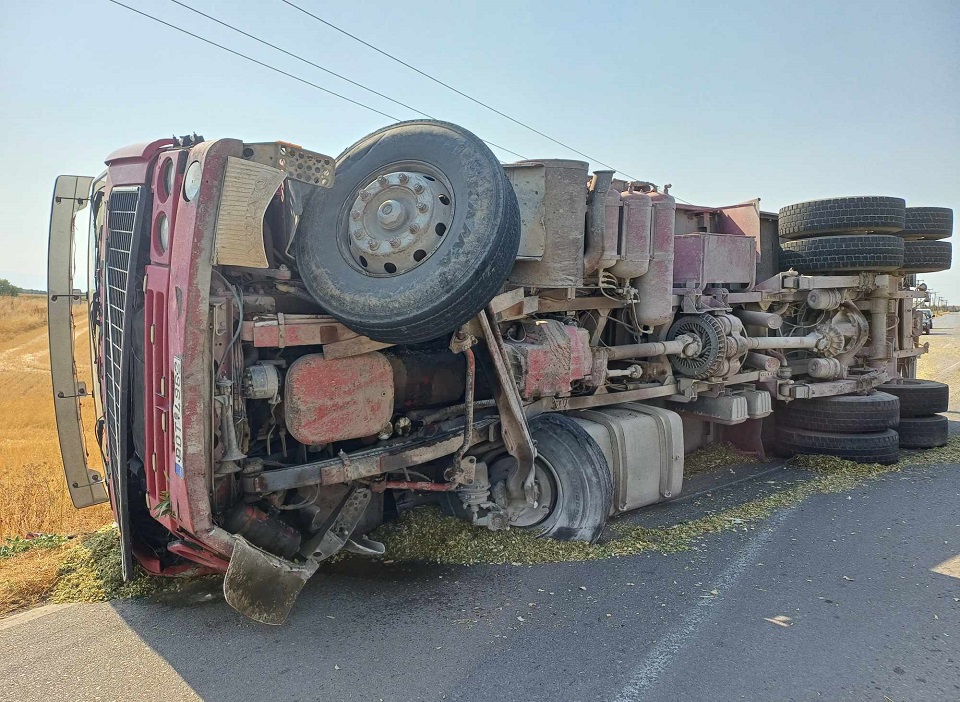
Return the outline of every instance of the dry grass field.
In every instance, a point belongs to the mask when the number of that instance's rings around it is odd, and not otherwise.
[[[16,298],[0,298],[0,456],[0,540],[33,532],[67,534],[91,531],[111,521],[112,516],[108,506],[102,505],[78,511],[72,506],[63,476],[50,387],[45,297],[24,295]],[[87,326],[85,313],[78,307],[76,335],[77,358],[80,377],[89,383],[89,351],[86,338]],[[98,465],[100,460],[92,429],[93,415],[92,403],[84,402],[87,445],[91,464]]]

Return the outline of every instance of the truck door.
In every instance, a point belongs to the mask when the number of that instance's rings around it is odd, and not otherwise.
[[[74,349],[76,333],[74,315],[77,311],[87,315],[88,305],[79,303],[88,295],[74,288],[75,221],[78,212],[88,204],[94,179],[88,176],[61,175],[56,180],[50,218],[48,260],[48,328],[53,397],[61,455],[69,493],[75,508],[85,508],[109,500],[103,472],[88,466],[80,410],[80,400],[91,396],[84,384],[78,380]]]

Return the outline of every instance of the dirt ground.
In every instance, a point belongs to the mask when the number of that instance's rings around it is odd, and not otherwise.
[[[0,335],[0,401],[0,540],[8,536],[22,536],[28,532],[65,533],[88,532],[113,520],[110,510],[104,505],[80,511],[73,508],[64,482],[51,393],[46,322],[44,314],[31,328],[18,334]],[[89,383],[89,358],[86,315],[79,307],[76,314],[76,340],[78,372]],[[91,463],[100,464],[92,431],[93,407],[87,403],[84,419],[88,420],[87,447]],[[23,296],[15,305],[20,308],[37,307],[37,299]],[[11,316],[17,312],[16,307],[7,311]]]
[[[921,342],[930,344],[930,352],[920,357],[918,368],[918,377],[925,379],[934,380],[950,385],[950,410],[947,414],[953,420],[960,419],[960,313],[952,313],[938,317],[933,320],[934,326],[930,333],[921,337]]]

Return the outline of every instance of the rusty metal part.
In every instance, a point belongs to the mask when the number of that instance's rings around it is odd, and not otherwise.
[[[678,373],[687,377],[704,378],[723,375],[728,366],[727,360],[729,348],[727,330],[719,318],[710,314],[683,315],[673,323],[667,334],[667,338],[672,341],[682,336],[695,337],[699,342],[699,353],[693,356],[675,355],[670,356],[671,364]]]
[[[747,347],[752,350],[779,349],[802,349],[821,350],[827,348],[827,341],[824,333],[814,332],[803,336],[783,336],[751,337],[746,339]]]
[[[311,354],[298,358],[287,371],[284,387],[285,418],[287,429],[300,442],[309,445],[317,445],[347,439],[375,435],[390,421],[394,410],[393,385],[393,369],[385,356],[377,352],[339,359],[326,359],[322,354]]]
[[[346,545],[368,505],[372,495],[371,490],[365,487],[354,486],[347,491],[341,501],[328,517],[326,521],[317,533],[304,542],[300,549],[301,555],[312,560],[321,561],[334,555]]]
[[[687,334],[682,334],[671,340],[664,342],[650,342],[638,344],[615,346],[605,349],[609,360],[620,360],[651,357],[661,355],[679,354],[689,358],[698,356],[701,352],[700,341],[697,337]]]
[[[494,393],[500,417],[503,440],[507,450],[518,461],[518,470],[526,476],[522,482],[526,499],[531,503],[535,502],[534,463],[536,452],[519,394],[517,384],[507,359],[508,358],[500,331],[494,322],[495,316],[493,310],[487,309],[478,315],[497,380],[497,384]]]
[[[875,369],[846,379],[815,383],[794,384],[790,381],[782,381],[778,387],[778,395],[780,399],[806,399],[816,397],[824,397],[868,391],[886,382],[890,377],[885,369]]]
[[[404,411],[414,408],[436,407],[458,402],[463,394],[465,367],[464,355],[442,351],[436,352],[395,355],[386,355],[393,370],[394,398],[394,406],[397,411]]]
[[[808,372],[811,377],[821,379],[836,379],[842,377],[844,369],[840,361],[836,358],[813,358],[808,365]]]
[[[254,545],[276,555],[289,559],[295,556],[301,546],[301,535],[299,531],[252,505],[240,503],[227,512],[224,519],[224,526],[228,531],[241,536]]]
[[[783,319],[780,315],[767,312],[741,309],[735,309],[732,314],[746,324],[774,329],[780,329],[783,323]]]
[[[753,352],[748,352],[745,358],[744,365],[749,367],[771,372],[777,371],[781,366],[781,361],[775,357]]]
[[[466,410],[465,404],[462,403],[437,410],[432,410],[412,411],[408,413],[408,417],[422,422],[427,425],[432,424],[464,414]],[[496,406],[496,400],[492,399],[473,401],[473,407],[474,411],[488,408]]]
[[[294,466],[263,471],[243,472],[243,490],[250,495],[264,494],[318,484],[327,485],[339,484],[392,472],[429,462],[453,454],[462,443],[463,431],[459,428],[430,434],[419,434],[394,440],[389,444],[347,454],[343,452],[338,457]],[[474,422],[471,444],[488,439],[490,428],[498,422],[498,417],[488,417]]]
[[[580,327],[564,324],[556,320],[521,320],[510,328],[514,338],[505,341],[505,352],[517,379],[521,397],[526,401],[549,395],[562,397],[571,395],[573,382],[591,378],[594,367],[588,331]]]
[[[516,262],[509,276],[510,281],[520,285],[547,288],[559,288],[581,285],[583,280],[584,242],[584,229],[588,174],[588,164],[582,161],[558,159],[545,159],[504,165],[504,170],[514,186],[520,207],[521,221],[521,250],[541,250],[539,257],[522,258]],[[529,246],[527,240],[539,238],[539,246]]]
[[[587,225],[584,258],[583,274],[588,275],[596,271],[605,252],[606,216],[606,195],[609,189],[615,172],[608,170],[597,170],[591,180],[587,197]]]
[[[415,481],[379,481],[371,484],[370,487],[375,492],[383,492],[387,490],[407,490],[420,491],[449,492],[454,491],[459,487],[459,483],[449,482],[441,483],[437,482]]]
[[[298,564],[269,553],[254,546],[241,537],[234,537],[229,550],[232,555],[224,577],[223,589],[225,600],[229,605],[249,618],[265,624],[280,625],[285,621],[300,591],[319,566],[314,561]]]
[[[464,396],[465,400],[465,418],[463,442],[459,448],[454,454],[451,467],[445,471],[444,476],[448,480],[453,480],[461,475],[462,470],[461,465],[464,456],[469,449],[471,444],[473,420],[474,416],[474,398],[476,369],[475,356],[472,349],[465,346],[462,351],[466,359],[466,376]],[[464,482],[458,479],[454,482]]]
[[[444,174],[425,164],[408,163],[406,168],[381,174],[359,191],[344,221],[342,239],[356,264],[366,272],[373,275],[388,276],[403,274],[418,266],[436,252],[444,240],[443,235],[453,220],[456,206],[453,189],[449,184]]]
[[[837,309],[846,299],[846,294],[844,290],[840,289],[813,289],[808,294],[806,300],[807,305],[812,309],[825,310]]]

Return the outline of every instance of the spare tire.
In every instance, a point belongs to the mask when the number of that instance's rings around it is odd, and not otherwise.
[[[893,271],[903,267],[904,241],[900,237],[888,235],[836,235],[781,242],[779,261],[781,270],[785,271],[792,268],[800,273],[831,273],[869,271]]]
[[[949,437],[949,423],[946,417],[939,415],[925,417],[903,418],[898,432],[900,439],[900,446],[906,448],[927,449],[942,446],[948,443]]]
[[[904,241],[904,263],[902,269],[904,273],[925,273],[949,270],[952,262],[952,246],[951,242],[919,240],[913,241]]]
[[[355,332],[385,343],[418,343],[448,334],[477,314],[501,289],[516,258],[520,237],[520,217],[516,196],[497,158],[481,139],[459,126],[439,121],[419,120],[395,124],[365,137],[338,157],[334,186],[318,192],[306,202],[294,246],[300,275],[309,292],[325,310]]]
[[[907,378],[897,378],[877,387],[881,391],[897,396],[900,400],[900,411],[901,417],[918,417],[927,416],[947,411],[949,406],[949,385],[935,381]]]
[[[897,234],[908,239],[915,239],[936,240],[950,237],[953,229],[953,210],[945,207],[908,207],[905,211],[905,221],[903,230]]]
[[[813,431],[791,427],[778,426],[776,432],[778,452],[786,456],[801,454],[834,456],[863,463],[893,464],[899,460],[899,440],[897,432],[891,429],[885,431],[855,434]]]
[[[858,433],[880,431],[897,427],[900,420],[900,406],[898,397],[882,392],[872,392],[867,395],[850,395],[794,400],[777,407],[775,415],[778,425],[817,431],[828,431]]]
[[[877,232],[898,232],[904,229],[905,202],[902,198],[877,196],[857,196],[808,201],[790,205],[780,209],[778,217],[778,231],[781,238],[792,239],[836,233]]]

